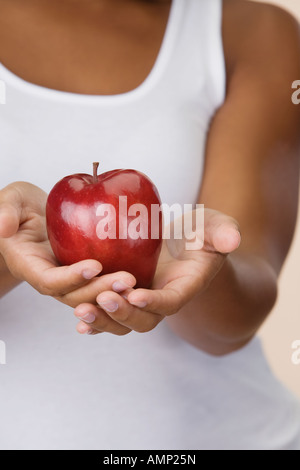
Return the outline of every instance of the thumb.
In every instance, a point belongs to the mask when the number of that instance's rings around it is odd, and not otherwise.
[[[207,251],[213,251],[225,254],[231,253],[237,249],[241,242],[241,235],[238,223],[234,218],[213,210],[205,210],[204,233],[204,246]]]
[[[6,202],[4,203],[0,203],[0,238],[8,238],[16,234],[19,228],[20,218],[21,214],[21,210],[20,206],[11,204]]]
[[[0,238],[8,238],[12,236],[17,233],[21,221],[22,209],[23,204],[21,192],[17,189],[15,184],[10,184],[0,191]]]

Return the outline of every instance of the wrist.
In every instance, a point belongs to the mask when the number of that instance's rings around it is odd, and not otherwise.
[[[273,307],[277,296],[277,280],[275,272],[271,266],[261,257],[241,252],[237,252],[226,256],[220,269],[207,287],[198,294],[177,314],[167,318],[167,322],[173,331],[188,342],[211,354],[218,355],[226,354],[241,347],[249,341],[257,331]]]

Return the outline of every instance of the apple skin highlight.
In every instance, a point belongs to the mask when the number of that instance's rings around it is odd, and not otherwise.
[[[125,270],[135,276],[137,282],[136,287],[147,288],[151,287],[162,245],[162,214],[160,210],[155,220],[151,215],[152,207],[161,207],[161,202],[158,190],[150,179],[142,173],[132,169],[122,169],[114,170],[97,175],[98,164],[95,162],[93,175],[79,173],[65,177],[56,184],[49,194],[46,207],[46,220],[48,237],[55,256],[61,265],[69,265],[87,259],[94,259],[100,262],[104,268],[101,274],[106,274]],[[130,234],[130,228],[137,220],[138,214],[132,215],[127,210],[135,204],[143,205],[149,217],[144,227],[143,236],[132,238]],[[111,233],[100,233],[100,227],[110,229]],[[124,207],[120,207],[120,202],[127,200],[126,213]],[[111,212],[104,209],[113,208]]]

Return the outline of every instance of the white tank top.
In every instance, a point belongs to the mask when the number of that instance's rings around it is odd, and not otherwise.
[[[241,350],[220,358],[212,357],[193,347],[173,334],[163,321],[153,332],[145,334],[132,333],[122,338],[107,334],[96,336],[80,336],[75,330],[76,320],[71,309],[50,298],[43,297],[24,283],[1,300],[0,339],[6,343],[7,363],[0,366],[0,449],[300,449],[299,408],[297,401],[272,375],[257,337]],[[152,71],[142,84],[130,92],[112,96],[89,96],[51,90],[26,82],[0,64],[0,78],[6,87],[6,105],[0,105],[0,154],[1,162],[0,187],[19,179],[29,181],[48,191],[63,176],[79,172],[90,173],[93,160],[100,161],[102,172],[116,168],[134,168],[147,174],[157,186],[163,203],[195,204],[201,181],[204,161],[206,136],[211,118],[225,98],[225,70],[221,34],[222,0],[173,0],[167,28],[160,51]]]

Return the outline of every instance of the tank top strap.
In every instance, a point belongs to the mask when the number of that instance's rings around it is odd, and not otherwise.
[[[203,108],[203,91],[207,102],[207,109],[215,108],[221,105],[225,98],[226,82],[226,74],[222,34],[223,0],[173,0],[173,3],[162,49],[164,61],[168,60],[168,64],[164,71],[164,86],[168,86],[168,92],[186,93],[188,89],[192,99],[198,96]]]

